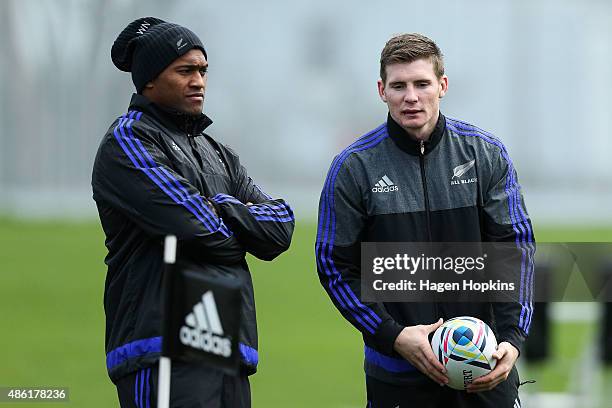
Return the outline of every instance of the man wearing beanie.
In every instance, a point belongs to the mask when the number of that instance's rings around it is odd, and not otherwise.
[[[133,95],[127,112],[114,121],[101,141],[94,164],[92,179],[93,194],[106,238],[107,254],[105,261],[108,267],[104,297],[106,320],[106,360],[109,376],[116,386],[121,407],[153,407],[157,398],[158,361],[161,349],[161,291],[163,238],[171,233],[179,238],[179,256],[184,264],[209,276],[228,276],[241,284],[242,300],[240,339],[241,368],[238,376],[229,376],[215,369],[195,364],[173,362],[170,403],[171,407],[250,407],[250,389],[248,376],[255,373],[258,361],[255,310],[252,282],[245,256],[247,252],[263,260],[272,260],[289,247],[294,225],[293,212],[284,200],[271,198],[254,183],[234,152],[203,132],[213,122],[202,112],[207,76],[207,54],[201,40],[187,28],[155,18],[148,17],[133,21],[119,35],[112,46],[111,58],[117,68],[130,73],[137,92]]]

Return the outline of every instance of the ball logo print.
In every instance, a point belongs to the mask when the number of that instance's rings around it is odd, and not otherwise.
[[[180,330],[180,340],[184,345],[226,357],[231,356],[231,341],[225,337],[221,323],[212,291],[208,291],[202,296],[202,300],[193,307],[193,312],[187,315],[185,319],[185,323]]]
[[[453,318],[448,320],[434,332],[431,343],[434,354],[447,370],[449,381],[448,386],[454,389],[463,390],[475,379],[488,373],[495,368],[496,362],[492,355],[497,348],[497,342],[495,336],[489,326],[479,319],[467,316]]]

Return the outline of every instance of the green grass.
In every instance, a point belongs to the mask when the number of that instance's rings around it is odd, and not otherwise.
[[[612,242],[612,227],[604,225],[597,227],[582,228],[576,227],[550,226],[540,226],[536,224],[534,227],[535,236],[537,241],[542,243],[551,242]]]
[[[115,397],[105,373],[104,342],[104,318],[102,300],[105,274],[103,237],[97,224],[33,223],[3,221],[0,225],[0,246],[2,253],[0,283],[0,327],[4,328],[0,341],[1,358],[0,369],[0,385],[25,387],[52,386],[70,387],[70,397],[74,406],[116,406]],[[24,407],[31,404],[19,404]]]
[[[319,283],[314,262],[314,241],[316,232],[313,225],[297,225],[291,250],[277,259],[273,264],[258,261],[250,262],[254,278],[260,336],[260,359],[259,373],[252,378],[254,407],[363,406],[364,397],[363,368],[363,347],[360,335],[335,310]]]
[[[550,345],[552,349],[550,353],[550,358],[544,362],[526,365],[520,374],[522,380],[535,379],[537,383],[527,386],[529,392],[563,392],[571,389],[571,381],[576,377],[576,365],[579,358],[584,355],[583,344],[589,344],[596,341],[595,337],[596,333],[595,326],[587,322],[565,322],[564,324],[551,324],[551,334]]]
[[[88,408],[117,406],[115,391],[105,372],[103,293],[105,275],[103,235],[97,222],[85,223],[29,222],[0,219],[0,323],[3,330],[0,340],[0,386],[65,386],[70,388],[71,406]],[[301,223],[297,227],[291,249],[271,264],[250,259],[255,286],[260,337],[260,362],[258,375],[251,377],[254,407],[338,407],[363,406],[365,401],[362,362],[363,355],[360,335],[341,318],[320,286],[316,274],[313,256],[314,224]],[[564,340],[554,344],[553,361],[534,373],[544,377],[545,388],[565,388],[567,381],[557,374],[568,370],[575,356],[569,353],[578,347]],[[611,230],[554,229],[538,231],[539,240],[582,241],[612,240]],[[566,325],[554,328],[555,338],[568,339],[575,328]],[[22,403],[20,407],[36,407],[41,405]]]

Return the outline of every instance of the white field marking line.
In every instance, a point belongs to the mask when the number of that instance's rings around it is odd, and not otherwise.
[[[598,323],[602,317],[602,308],[600,303],[592,302],[552,302],[550,305],[550,318],[555,321],[567,322],[574,321],[579,322],[588,321]]]

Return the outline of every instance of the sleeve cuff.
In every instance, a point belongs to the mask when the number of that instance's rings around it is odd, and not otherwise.
[[[389,319],[384,321],[379,325],[378,329],[374,335],[375,340],[380,350],[384,353],[391,355],[394,350],[394,343],[396,339],[404,327],[393,320]]]
[[[510,328],[501,332],[498,340],[498,344],[505,341],[509,343],[513,346],[518,350],[520,356],[522,347],[526,338],[526,336],[517,328]]]

